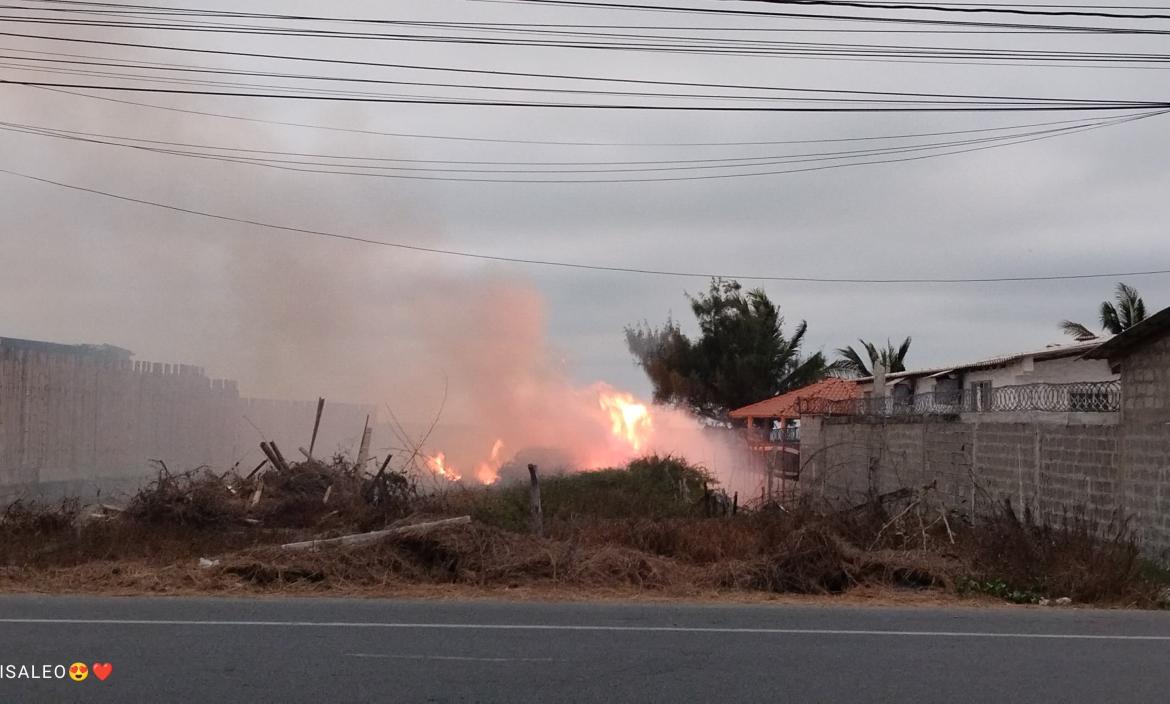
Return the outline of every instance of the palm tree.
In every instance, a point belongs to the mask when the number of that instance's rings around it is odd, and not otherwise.
[[[897,349],[888,340],[885,348],[880,350],[872,343],[859,339],[868,359],[864,358],[854,347],[840,348],[836,352],[843,357],[834,364],[835,369],[849,374],[863,377],[872,376],[872,364],[879,362],[886,368],[887,372],[898,372],[906,370],[904,362],[912,340],[908,335]]]
[[[1108,301],[1101,302],[1099,313],[1101,326],[1104,331],[1115,335],[1143,321],[1147,317],[1144,302],[1135,288],[1122,283],[1118,283],[1115,296],[1116,305]],[[1061,322],[1061,330],[1079,340],[1090,340],[1099,336],[1082,324],[1068,320]]]

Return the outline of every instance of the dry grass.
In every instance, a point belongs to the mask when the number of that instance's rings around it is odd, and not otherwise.
[[[1123,522],[1104,526],[1073,510],[1054,522],[1014,513],[1008,506],[972,525],[956,515],[943,513],[927,488],[894,503],[837,508],[802,506],[715,518],[696,516],[694,492],[680,490],[672,469],[643,468],[641,475],[592,477],[577,484],[565,477],[542,539],[515,528],[517,516],[497,509],[511,500],[511,489],[463,493],[457,500],[411,502],[406,492],[392,502],[372,501],[369,481],[343,465],[304,464],[264,477],[263,497],[253,505],[257,481],[198,473],[164,476],[138,494],[124,513],[89,521],[74,501],[55,505],[13,504],[0,518],[0,589],[168,593],[400,593],[414,589],[596,594],[611,592],[668,595],[835,594],[893,590],[994,597],[1023,602],[1067,596],[1080,603],[1151,607],[1164,583],[1141,562],[1132,535]],[[355,547],[293,552],[279,549],[280,543],[386,526],[413,507],[449,516],[452,503],[482,520]],[[648,492],[659,486],[651,517],[639,516],[636,501],[589,511],[589,487],[610,496],[629,480]],[[199,557],[218,558],[213,568],[198,568]],[[476,511],[477,496],[489,506]]]

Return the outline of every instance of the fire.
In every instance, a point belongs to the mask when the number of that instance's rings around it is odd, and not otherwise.
[[[435,474],[453,482],[459,482],[463,477],[455,471],[453,467],[446,465],[446,458],[444,452],[440,452],[435,455],[426,457],[427,460]]]
[[[609,415],[612,434],[627,443],[634,452],[640,452],[648,442],[653,424],[649,409],[645,404],[637,402],[630,393],[604,390],[599,393],[598,401],[601,409]]]
[[[578,426],[568,429],[577,432],[561,433],[542,441],[531,438],[516,439],[509,436],[508,444],[501,437],[494,440],[486,457],[479,452],[455,451],[460,465],[474,468],[470,475],[482,485],[492,485],[500,480],[500,472],[506,462],[505,445],[519,444],[521,448],[546,446],[564,450],[572,468],[585,469],[619,466],[661,440],[657,438],[654,412],[649,405],[640,401],[632,394],[600,382],[573,394],[570,405]],[[462,476],[449,462],[444,451],[425,457],[429,468],[435,475],[453,482],[461,482]],[[670,414],[663,414],[659,419],[666,423],[657,433],[669,432]]]
[[[483,484],[488,485],[495,483],[499,477],[499,470],[503,462],[500,455],[504,445],[502,439],[497,439],[493,444],[489,457],[486,461],[480,462],[475,471],[476,478]]]

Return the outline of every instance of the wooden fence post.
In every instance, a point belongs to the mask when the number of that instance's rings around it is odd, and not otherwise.
[[[319,397],[317,405],[314,425],[307,455],[309,461],[313,461],[313,454],[323,411],[325,400],[323,397]]]
[[[369,458],[369,453],[372,434],[372,428],[369,427],[369,415],[367,415],[362,435],[355,467],[359,471],[361,471]]]
[[[531,523],[532,532],[539,537],[543,537],[543,516],[541,502],[541,494],[537,472],[537,465],[533,464],[528,464],[528,470],[530,474],[530,501]]]

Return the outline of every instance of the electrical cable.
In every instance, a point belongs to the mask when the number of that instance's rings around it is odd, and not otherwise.
[[[0,167],[0,173],[66,189],[205,218],[279,231],[404,250],[478,260],[538,266],[616,273],[693,278],[727,278],[740,280],[851,284],[963,284],[1052,281],[1113,278],[1170,274],[1170,269],[1151,269],[1120,272],[1019,276],[973,277],[887,278],[867,278],[729,274],[589,264],[576,262],[504,256],[386,241],[308,228],[293,227],[244,218],[240,218],[133,197],[81,186],[23,173]]]

